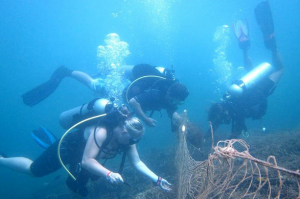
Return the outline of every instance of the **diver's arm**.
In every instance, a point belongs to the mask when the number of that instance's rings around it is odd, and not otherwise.
[[[277,48],[273,49],[272,50],[272,61],[275,68],[275,70],[269,77],[271,80],[275,82],[276,85],[279,81],[284,72],[284,67],[281,56],[280,55],[277,49]]]
[[[86,73],[79,71],[74,71],[71,73],[71,77],[72,77],[78,81],[82,83],[92,90],[95,90],[92,87],[92,83],[94,80],[93,78]]]
[[[146,115],[142,109],[140,103],[137,102],[135,98],[131,98],[128,103],[129,105],[133,110],[137,116],[149,126],[151,127],[155,127],[156,125],[153,123],[157,121],[153,119],[146,116]]]
[[[247,71],[251,71],[254,67],[253,66],[252,60],[250,58],[248,54],[248,51],[246,50],[244,51],[243,52],[244,62],[244,66]]]
[[[96,138],[96,142],[97,142],[99,146],[102,146],[107,137],[107,132],[105,128],[98,128],[96,132],[96,137],[95,139],[94,137],[94,127],[90,127],[85,130],[91,132],[86,132],[84,133],[89,133],[87,144],[86,144],[82,160],[82,167],[93,174],[100,176],[103,176],[112,183],[124,183],[123,179],[119,173],[114,173],[110,171],[107,169],[96,160],[96,158],[98,155],[100,150],[98,146],[96,145],[95,140]]]
[[[134,145],[129,146],[129,149],[127,150],[127,154],[130,161],[137,170],[152,180],[152,182],[159,186],[163,189],[167,191],[173,190],[168,186],[172,185],[166,180],[158,176],[153,172],[141,161],[138,153],[136,147],[135,143]]]
[[[149,178],[154,182],[156,182],[158,178],[158,176],[154,173],[141,161],[138,153],[136,147],[135,143],[134,145],[129,146],[129,148],[127,152],[128,157],[133,166],[140,172]]]
[[[99,176],[103,176],[106,177],[107,173],[111,172],[110,171],[101,165],[96,159],[97,156],[100,150],[98,146],[96,144],[94,138],[94,128],[90,127],[85,129],[85,131],[90,131],[89,135],[84,151],[82,159],[82,167],[86,169],[88,171]],[[99,146],[103,144],[106,139],[107,133],[105,128],[98,128],[96,132],[96,139]]]

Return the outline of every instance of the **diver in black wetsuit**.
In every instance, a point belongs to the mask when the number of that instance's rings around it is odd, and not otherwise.
[[[189,92],[185,86],[177,80],[175,78],[173,71],[159,67],[156,67],[145,64],[141,64],[133,67],[131,74],[131,78],[127,78],[133,82],[129,86],[124,89],[123,96],[123,100],[128,103],[138,117],[145,122],[146,125],[152,127],[156,126],[155,124],[155,120],[151,118],[153,111],[159,111],[162,109],[166,110],[173,123],[181,117],[176,113],[177,105],[182,104],[189,94]],[[148,111],[152,111],[149,117],[144,113]]]
[[[99,177],[105,177],[109,182],[118,184],[125,183],[120,173],[110,171],[97,161],[99,159],[108,159],[114,157],[122,151],[126,152],[127,156],[135,168],[153,181],[155,185],[159,186],[163,189],[169,191],[170,184],[164,179],[159,177],[148,168],[140,159],[135,145],[141,138],[144,132],[143,124],[136,118],[127,118],[122,111],[114,110],[101,119],[97,125],[90,125],[83,130],[79,130],[75,132],[68,134],[63,141],[60,149],[61,153],[61,158],[64,164],[70,164],[70,172],[76,177],[76,181],[69,177],[67,181],[68,187],[73,191],[85,197],[88,193],[86,185],[90,178]],[[59,140],[47,148],[37,159],[33,161],[24,157],[6,157],[0,153],[0,165],[11,169],[37,177],[41,177],[54,172],[61,168],[62,166],[57,155]]]
[[[273,69],[269,64],[264,63],[254,69],[250,59],[247,53],[250,46],[247,24],[240,20],[235,23],[235,33],[239,42],[239,47],[243,50],[245,68],[250,71],[246,76],[235,82],[223,96],[223,102],[213,104],[210,108],[208,114],[208,119],[212,124],[214,131],[222,124],[228,124],[232,123],[232,129],[230,138],[237,138],[242,132],[247,133],[248,131],[245,122],[245,118],[260,119],[266,114],[267,106],[267,97],[272,94],[276,86],[282,75],[284,70],[282,61],[278,51],[276,41],[274,35],[274,29],[271,10],[268,1],[264,1],[255,8],[255,13],[258,24],[263,34],[264,43],[266,48],[271,51],[273,64]],[[206,135],[206,140],[210,135],[210,129]]]

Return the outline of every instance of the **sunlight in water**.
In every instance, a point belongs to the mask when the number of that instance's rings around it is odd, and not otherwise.
[[[127,26],[133,30],[133,35],[137,33],[134,29],[136,23],[143,23],[144,27],[143,31],[145,31],[147,35],[147,40],[149,37],[149,42],[152,42],[160,48],[160,50],[165,50],[162,52],[164,56],[169,58],[171,62],[173,59],[174,48],[172,39],[170,36],[176,31],[178,27],[174,26],[173,18],[174,14],[172,11],[172,7],[174,4],[174,0],[126,0],[123,9],[118,13],[118,17],[124,16],[123,21]],[[139,18],[136,17],[137,13],[139,14]],[[142,52],[139,56],[143,56]],[[117,16],[114,13],[113,16]]]

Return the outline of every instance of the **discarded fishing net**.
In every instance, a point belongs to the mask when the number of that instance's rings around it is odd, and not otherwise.
[[[203,161],[197,161],[192,158],[191,151],[186,140],[186,131],[185,124],[187,120],[185,112],[184,121],[179,130],[179,145],[176,159],[179,179],[178,180],[178,189],[177,198],[183,199],[186,198],[195,198],[199,199],[212,198],[294,198],[300,198],[300,190],[299,181],[300,173],[298,171],[291,171],[278,166],[274,156],[269,156],[266,161],[261,160],[254,157],[249,153],[249,147],[245,141],[241,140],[232,140],[220,141],[213,148],[207,160]],[[213,132],[212,126],[211,131]]]

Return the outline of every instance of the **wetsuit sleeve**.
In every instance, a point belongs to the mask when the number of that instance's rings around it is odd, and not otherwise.
[[[164,99],[161,92],[157,90],[152,89],[147,91],[146,91],[141,94],[134,97],[137,102],[141,105],[143,111],[152,110],[159,110],[162,108],[162,104],[164,100]]]

